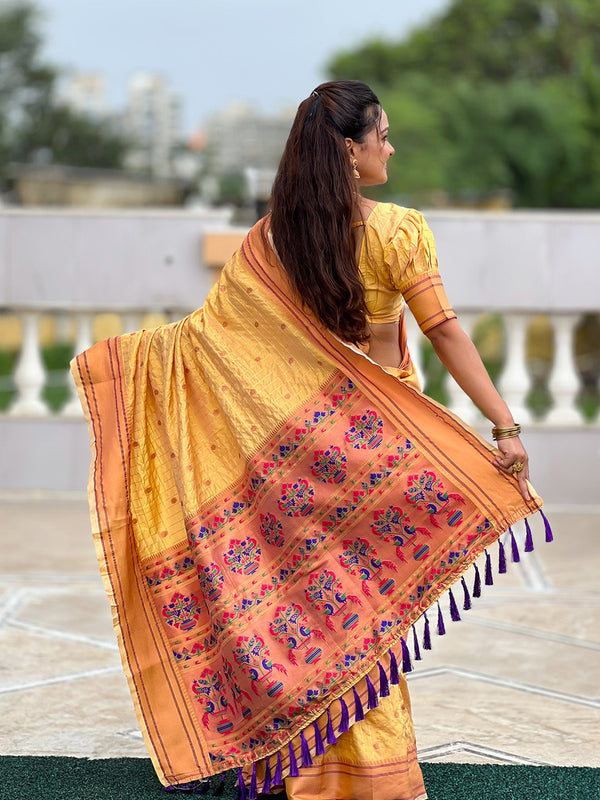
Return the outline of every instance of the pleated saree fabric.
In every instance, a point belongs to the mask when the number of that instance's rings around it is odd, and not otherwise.
[[[293,298],[261,222],[254,227],[201,308],[180,322],[98,343],[75,360],[72,367],[91,432],[92,454],[89,495],[95,541],[122,657],[140,725],[159,778],[165,786],[183,784],[239,768],[241,794],[268,791],[289,777],[289,790],[300,798],[320,765],[352,751],[353,741],[382,716],[404,726],[406,743],[401,761],[387,751],[366,768],[383,775],[411,771],[410,800],[423,796],[401,667],[407,660],[406,636],[415,622],[509,526],[542,506],[539,497],[525,503],[513,478],[495,470],[493,448],[449,412],[326,331]],[[351,782],[353,767],[342,768]]]

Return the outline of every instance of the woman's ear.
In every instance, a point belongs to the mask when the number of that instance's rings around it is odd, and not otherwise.
[[[346,136],[345,141],[345,142],[349,156],[354,156],[353,149],[354,142],[351,138],[347,137]]]

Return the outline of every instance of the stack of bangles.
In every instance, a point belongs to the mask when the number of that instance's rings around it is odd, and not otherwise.
[[[521,431],[521,427],[518,423],[512,426],[503,428],[497,427],[492,427],[492,436],[495,441],[508,438],[520,436]],[[515,476],[524,469],[524,464],[520,461],[516,461],[512,466],[512,471]]]

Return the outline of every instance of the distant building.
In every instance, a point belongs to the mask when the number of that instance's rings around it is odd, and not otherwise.
[[[96,73],[72,73],[60,84],[58,92],[58,100],[66,105],[75,112],[86,115],[94,119],[107,118],[109,113],[107,100],[106,83],[104,76]]]
[[[277,168],[293,119],[293,111],[285,111],[272,115],[261,114],[251,106],[244,104],[235,104],[229,106],[210,120],[207,126],[206,167],[208,173],[216,176],[231,173],[244,173],[246,169],[273,170]]]
[[[127,159],[127,165],[130,169],[162,177],[170,177],[173,172],[173,153],[181,138],[181,104],[178,96],[161,76],[142,72],[131,79],[128,89],[127,106],[124,117],[124,132],[136,144]]]

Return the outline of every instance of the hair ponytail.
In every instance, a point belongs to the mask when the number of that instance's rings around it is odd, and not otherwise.
[[[377,96],[364,84],[357,81],[337,81],[320,85],[299,107],[274,182],[271,199],[271,229],[277,253],[297,295],[326,327],[346,341],[361,342],[367,338],[366,311],[363,286],[359,278],[352,224],[355,202],[356,185],[345,141],[346,136],[358,142],[376,125],[381,112]]]

